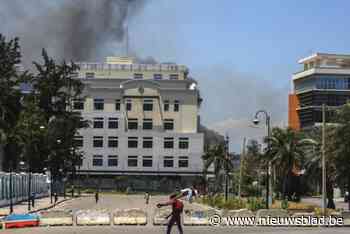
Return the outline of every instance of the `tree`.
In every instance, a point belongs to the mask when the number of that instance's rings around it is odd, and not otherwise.
[[[213,166],[213,170],[215,177],[214,192],[216,192],[220,191],[220,190],[224,176],[228,174],[233,168],[233,166],[232,162],[225,152],[225,146],[222,144],[217,144],[219,145],[207,146],[206,149],[204,156],[203,154],[204,166],[204,170],[205,174],[207,173],[209,168]]]
[[[61,64],[56,64],[55,60],[49,57],[44,48],[42,54],[44,64],[33,62],[37,71],[37,75],[30,80],[37,94],[40,108],[45,111],[45,117],[47,122],[54,116],[66,115],[71,109],[72,99],[79,97],[82,93],[84,87],[82,82],[74,77],[79,67],[72,62],[68,65],[64,60]]]
[[[246,153],[243,158],[242,156],[241,158],[242,168],[242,172],[241,187],[243,194],[251,195],[255,195],[255,197],[258,193],[258,187],[253,185],[257,180],[259,180],[261,168],[259,161],[261,161],[262,156],[261,151],[261,146],[256,140],[252,140],[248,142],[247,147]]]
[[[283,198],[288,197],[290,200],[294,192],[298,196],[300,191],[293,191],[291,182],[295,173],[296,167],[300,166],[300,163],[305,156],[305,149],[309,146],[315,144],[315,143],[312,139],[304,138],[304,135],[289,128],[285,129],[279,128],[272,129],[272,134],[270,138],[266,138],[265,142],[270,144],[270,146],[267,150],[266,155],[272,164],[277,169],[276,172],[282,183],[282,192]],[[296,188],[299,186],[293,186]]]
[[[335,148],[334,146],[336,157],[336,167],[338,174],[338,181],[341,183],[347,184],[347,190],[350,191],[350,172],[349,174],[350,168],[350,103],[347,103],[340,109],[336,111],[335,121],[337,122],[335,133]],[[350,209],[350,200],[348,205]]]
[[[33,87],[33,93],[36,97],[38,101],[38,105],[44,114],[45,121],[49,128],[47,139],[48,141],[43,150],[47,153],[48,157],[46,161],[54,176],[59,175],[59,169],[66,171],[72,171],[74,175],[77,155],[80,155],[78,147],[75,143],[74,138],[78,133],[79,128],[86,127],[87,122],[82,121],[80,112],[74,112],[72,109],[72,103],[73,99],[80,97],[84,88],[82,82],[74,77],[79,67],[73,63],[67,64],[64,60],[61,64],[56,64],[55,60],[49,57],[46,51],[43,49],[42,54],[43,60],[43,64],[33,62],[37,71],[37,75],[30,80]]]
[[[5,37],[0,34],[0,110],[0,131],[2,136],[2,140],[1,144],[4,148],[4,153],[5,157],[4,164],[4,168],[9,168],[12,162],[12,166],[17,165],[19,152],[14,131],[21,109],[20,98],[21,100],[21,93],[19,87],[21,82],[30,78],[32,76],[27,72],[20,72],[18,68],[21,62],[21,56],[19,43],[19,39],[15,38],[7,41]]]
[[[327,141],[325,146],[326,162],[326,190],[328,202],[327,208],[335,208],[334,197],[333,191],[336,181],[337,177],[336,162],[336,146],[335,142],[336,136],[336,128],[332,126],[326,128],[326,136]],[[315,142],[315,144],[307,150],[305,161],[306,174],[305,176],[311,180],[309,181],[315,181],[319,184],[321,184],[322,172],[322,128],[316,127],[307,132],[308,137],[312,138]]]
[[[24,108],[20,115],[19,119],[15,128],[17,142],[21,148],[22,152],[22,159],[27,162],[28,169],[32,172],[41,172],[44,167],[44,163],[47,156],[41,152],[41,147],[45,141],[44,141],[46,134],[46,128],[43,124],[45,123],[44,114],[35,101],[35,97],[31,95],[25,98],[23,108]]]

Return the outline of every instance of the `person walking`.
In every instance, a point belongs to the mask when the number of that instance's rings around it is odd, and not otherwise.
[[[171,232],[172,226],[176,223],[180,234],[183,234],[183,230],[181,224],[181,215],[183,211],[184,206],[182,202],[181,201],[177,199],[177,195],[176,194],[172,194],[169,198],[169,201],[164,203],[159,203],[158,202],[157,207],[160,208],[164,206],[172,206],[172,212],[168,217],[168,219],[171,215],[171,217],[167,225],[167,232],[165,233],[170,234]]]
[[[95,197],[96,205],[98,203],[99,199],[99,192],[98,189],[95,193]]]
[[[147,192],[146,191],[144,198],[146,202],[147,206],[149,204],[150,194]]]
[[[56,193],[54,193],[54,204],[55,206],[58,201],[58,194]]]

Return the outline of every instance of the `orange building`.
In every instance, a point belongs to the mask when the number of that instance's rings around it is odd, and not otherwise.
[[[299,131],[300,129],[300,121],[298,113],[298,109],[300,105],[298,97],[296,94],[290,94],[288,98],[288,126],[293,129]]]

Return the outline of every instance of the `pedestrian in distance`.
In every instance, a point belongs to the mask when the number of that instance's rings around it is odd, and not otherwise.
[[[150,196],[151,195],[147,192],[146,191],[144,198],[147,205],[149,204]]]
[[[33,208],[35,205],[35,193],[33,193],[35,192],[31,193],[31,202]]]
[[[176,194],[172,194],[169,198],[169,201],[164,203],[159,203],[158,202],[157,207],[160,208],[164,206],[172,206],[172,212],[167,218],[171,217],[167,225],[167,232],[165,233],[170,234],[171,232],[172,226],[176,223],[180,234],[183,234],[183,230],[181,224],[181,215],[183,212],[184,205],[183,204],[180,200],[177,199],[177,195]]]
[[[99,199],[99,192],[98,189],[95,193],[95,199],[96,205],[98,203]]]
[[[55,206],[58,201],[58,194],[56,193],[54,193],[54,204]]]

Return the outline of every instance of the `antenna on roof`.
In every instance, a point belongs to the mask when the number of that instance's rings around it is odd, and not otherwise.
[[[126,29],[125,38],[125,44],[126,48],[125,46],[126,57],[130,56],[129,55],[129,34],[128,23],[129,7],[127,6],[126,18],[125,23],[126,27],[125,31]]]
[[[126,27],[126,55],[128,58],[129,54],[129,35],[128,24]]]

